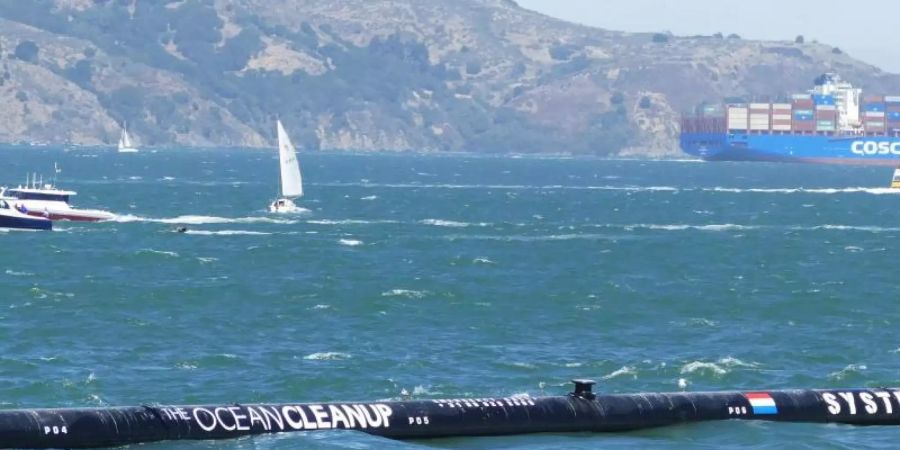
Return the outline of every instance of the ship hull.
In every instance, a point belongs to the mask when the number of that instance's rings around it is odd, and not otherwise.
[[[681,148],[688,154],[710,161],[753,161],[866,165],[900,165],[900,137],[882,136],[846,136],[799,134],[704,133],[682,133],[681,138]]]

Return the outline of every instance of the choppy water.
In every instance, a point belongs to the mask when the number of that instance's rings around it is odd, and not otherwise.
[[[405,390],[414,398],[564,394],[572,377],[595,377],[606,392],[672,391],[683,377],[691,390],[897,386],[900,355],[897,266],[900,197],[885,189],[891,169],[790,165],[362,155],[301,154],[308,194],[300,203],[310,212],[294,216],[271,216],[264,211],[275,189],[275,153],[240,151],[172,151],[123,155],[75,150],[0,151],[1,183],[16,184],[28,170],[50,173],[54,160],[63,167],[61,186],[79,191],[76,206],[105,208],[123,215],[117,222],[98,224],[61,223],[53,233],[0,232],[0,378],[0,407],[22,407],[398,399]],[[629,447],[736,448],[782,446],[894,447],[900,436],[897,429],[729,421],[614,435],[550,435],[399,443],[350,432],[299,434],[219,442],[177,443],[177,448],[612,448]],[[188,235],[171,232],[178,225],[190,227]]]

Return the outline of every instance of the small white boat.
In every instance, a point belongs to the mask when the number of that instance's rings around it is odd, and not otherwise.
[[[127,131],[126,123],[123,122],[123,124],[118,145],[118,153],[134,153],[139,152],[137,148],[134,144]]]
[[[296,151],[279,119],[277,122],[277,134],[279,151],[280,169],[280,192],[279,197],[270,204],[269,211],[273,213],[296,213],[305,210],[296,206],[293,200],[303,195],[302,180],[299,164],[296,155]]]
[[[25,185],[10,189],[0,189],[0,197],[5,197],[19,211],[30,216],[39,217],[52,220],[61,220],[94,222],[114,219],[115,215],[106,211],[98,210],[73,208],[69,203],[71,197],[77,195],[75,191],[59,190],[51,183],[45,184],[37,181],[37,176],[33,175],[30,180],[26,181]]]
[[[49,230],[52,230],[52,221],[46,218],[36,217],[31,216],[16,208],[12,203],[15,199],[3,198],[0,192],[0,228],[5,229]]]

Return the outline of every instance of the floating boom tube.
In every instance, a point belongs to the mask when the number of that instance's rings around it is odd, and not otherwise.
[[[457,399],[363,403],[244,404],[199,406],[154,406],[78,409],[0,410],[0,448],[98,448],[154,441],[227,439],[250,435],[284,432],[349,429],[394,439],[421,439],[447,437],[576,432],[615,432],[695,422],[738,419],[793,422],[836,423],[859,425],[900,425],[900,389],[788,390],[749,392],[696,392],[606,395],[592,393],[593,380],[575,380],[575,390],[566,396]]]

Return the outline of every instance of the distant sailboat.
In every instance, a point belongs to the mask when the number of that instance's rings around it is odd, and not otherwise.
[[[891,188],[896,189],[900,189],[900,166],[898,166],[895,170],[893,176],[891,184]]]
[[[134,145],[127,131],[127,127],[125,123],[123,124],[118,145],[118,153],[135,153],[139,151]]]
[[[277,122],[277,134],[279,151],[280,169],[280,189],[279,198],[272,202],[268,211],[275,213],[289,213],[302,211],[303,209],[296,206],[293,199],[303,196],[302,180],[300,169],[295,149],[279,119]]]

